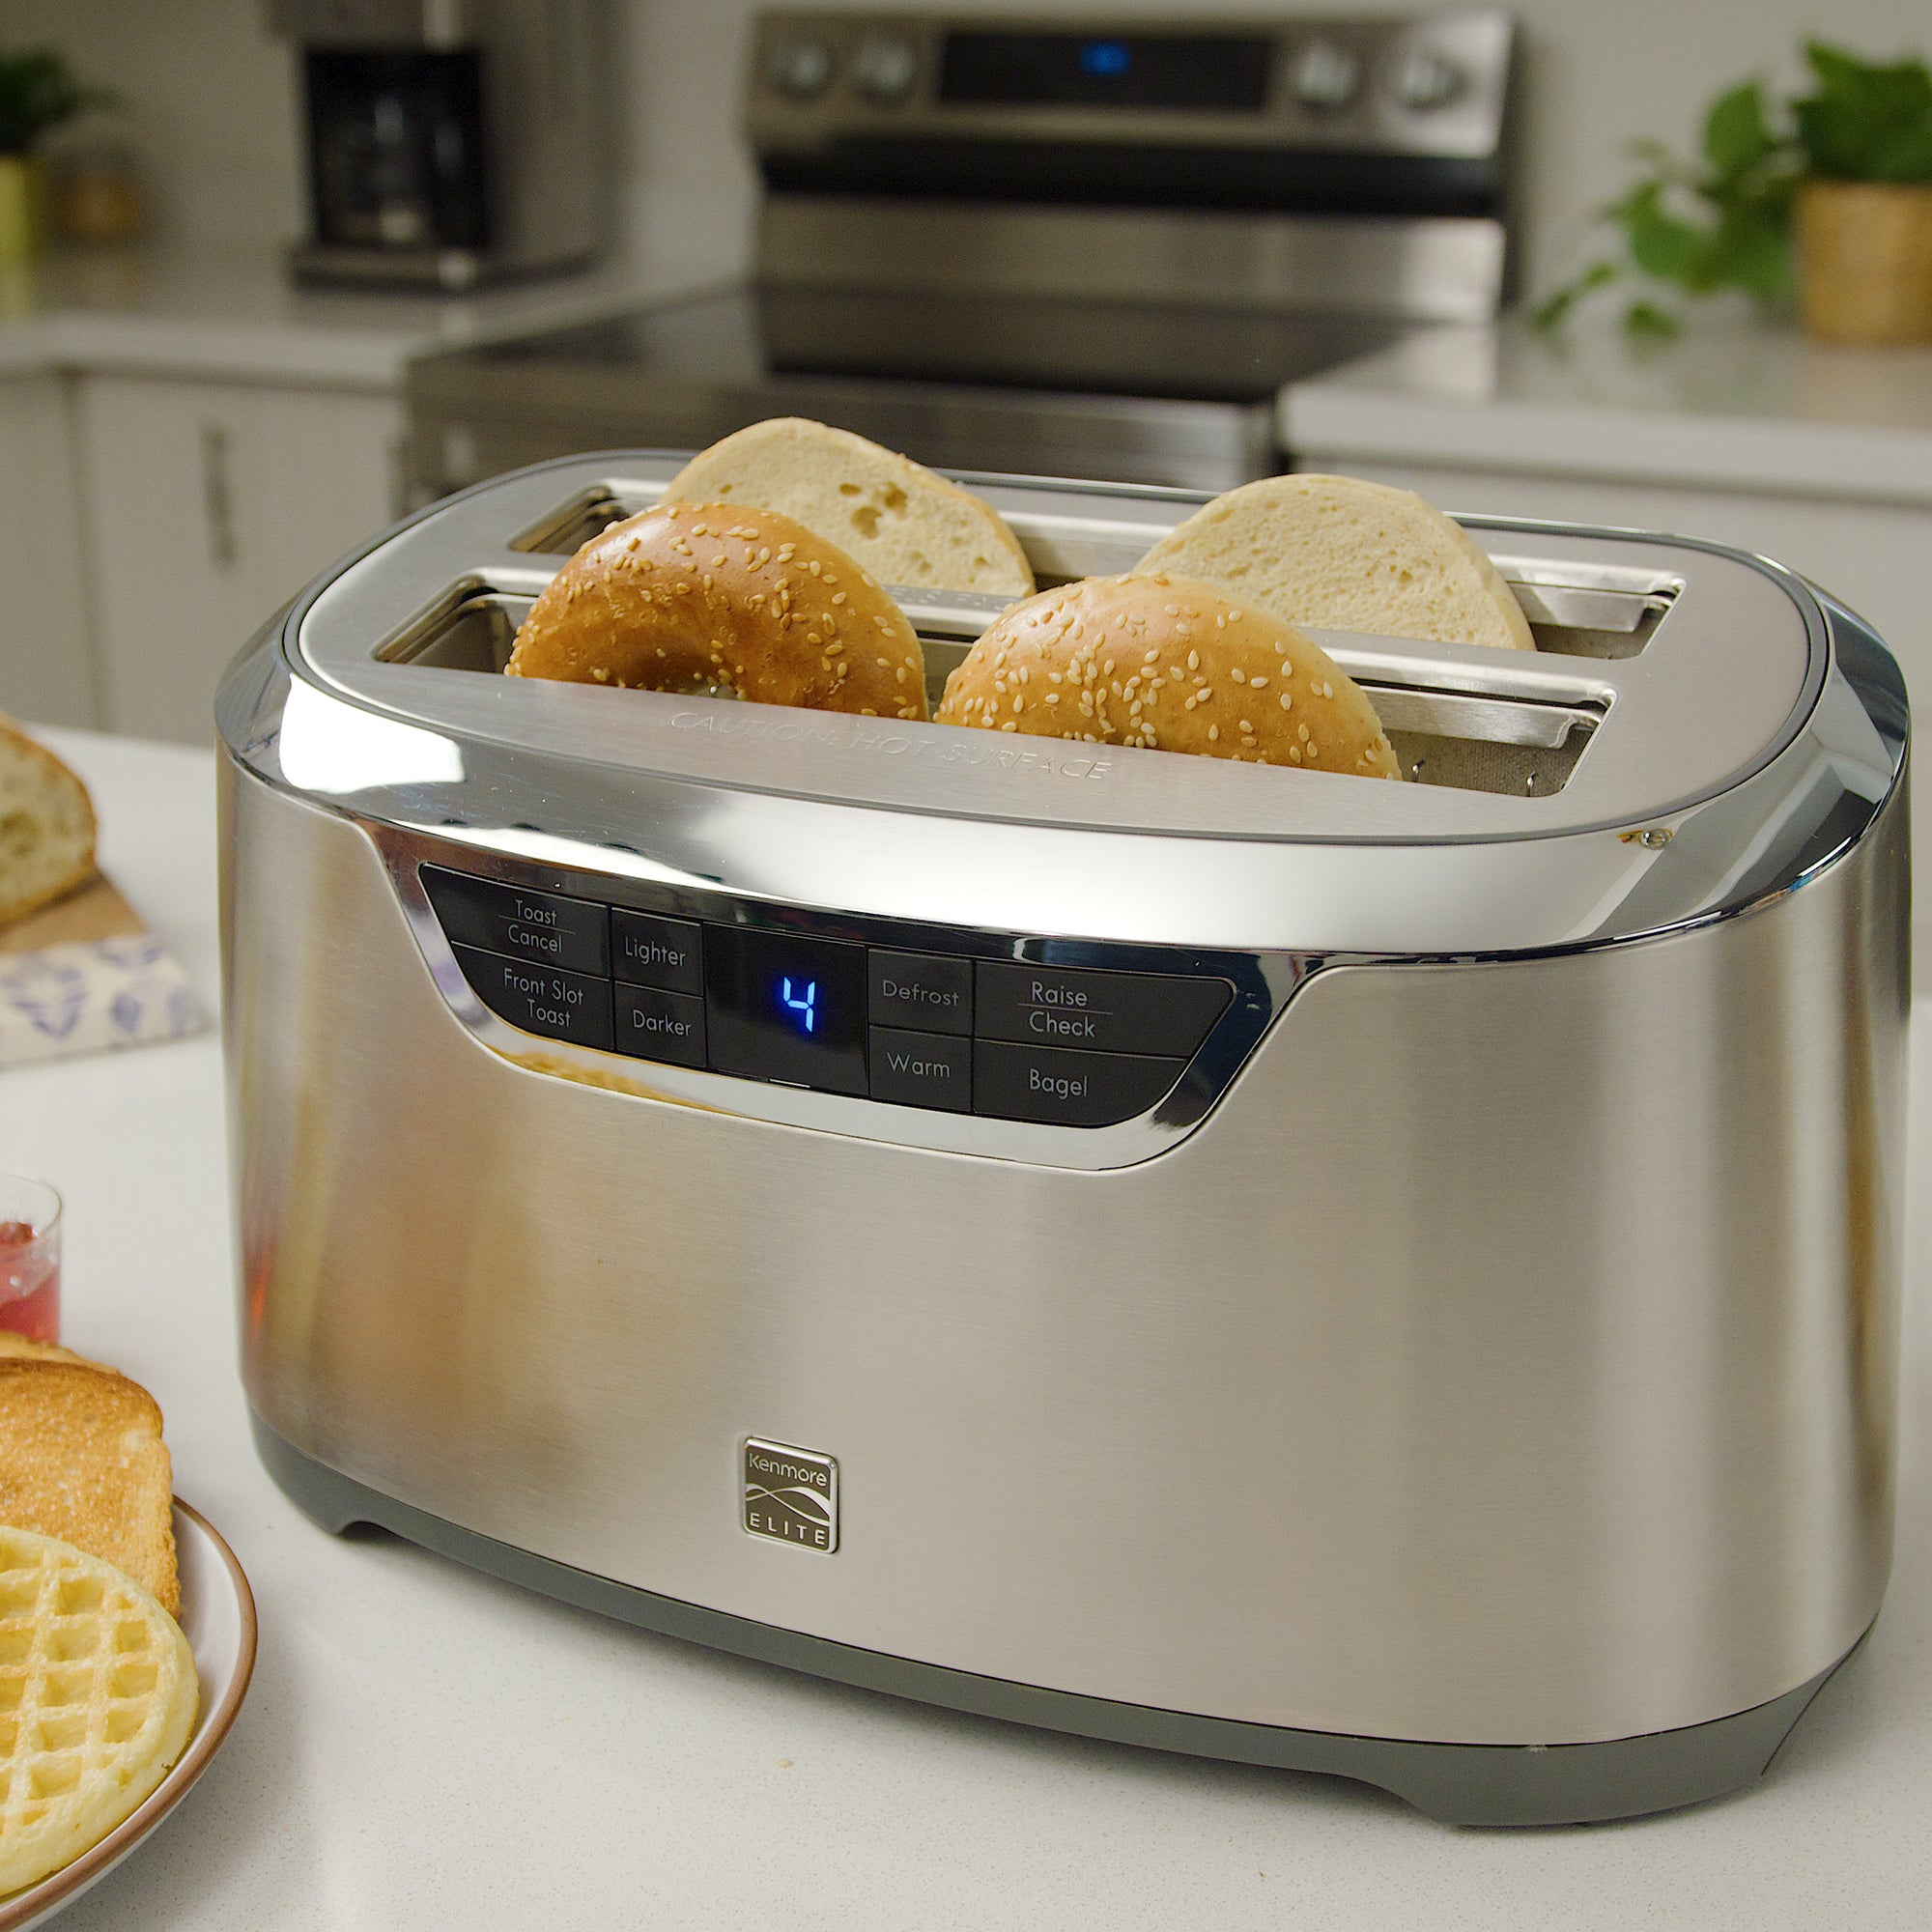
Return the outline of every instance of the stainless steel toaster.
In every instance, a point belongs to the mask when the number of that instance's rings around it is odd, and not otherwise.
[[[1396,784],[1160,753],[497,676],[522,611],[582,538],[654,499],[679,456],[589,456],[493,480],[403,525],[314,585],[245,651],[222,685],[225,1007],[247,1391],[266,1465],[324,1526],[368,1521],[585,1606],[773,1662],[1009,1720],[1381,1784],[1439,1818],[1486,1824],[1604,1819],[1683,1804],[1748,1782],[1874,1620],[1890,1559],[1907,979],[1906,700],[1896,666],[1859,619],[1776,564],[1686,538],[1472,519],[1538,633],[1536,654],[1318,632],[1376,703],[1414,782]],[[1174,491],[977,477],[1048,581],[1126,568],[1201,499]],[[998,605],[905,590],[937,684]]]

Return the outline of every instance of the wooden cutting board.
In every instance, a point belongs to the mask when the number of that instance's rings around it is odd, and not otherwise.
[[[26,953],[71,942],[94,941],[137,935],[147,930],[146,924],[111,882],[98,873],[93,880],[61,899],[0,929],[0,953]]]

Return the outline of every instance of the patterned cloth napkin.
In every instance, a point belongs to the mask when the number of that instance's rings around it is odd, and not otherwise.
[[[151,932],[57,944],[30,952],[0,953],[0,1067],[172,1038],[199,1032],[208,1021],[181,965]]]

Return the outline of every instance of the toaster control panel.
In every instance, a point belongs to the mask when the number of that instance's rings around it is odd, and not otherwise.
[[[1071,968],[865,945],[810,933],[668,917],[504,884],[424,865],[420,881],[469,985],[492,1013],[528,1033],[645,1060],[917,1107],[1060,1125],[1099,1127],[1143,1114],[1167,1094],[1234,996],[1221,978]]]

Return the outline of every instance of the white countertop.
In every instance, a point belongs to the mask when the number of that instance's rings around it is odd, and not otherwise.
[[[525,282],[459,297],[390,291],[350,292],[298,289],[289,280],[279,249],[240,245],[65,252],[0,279],[0,377],[63,369],[386,389],[399,388],[405,362],[417,353],[565,323],[614,309],[664,291],[664,280],[627,259],[573,275]]]
[[[1883,501],[1932,503],[1932,346],[1884,349],[1822,347],[1787,327],[1702,318],[1672,344],[1633,346],[1611,323],[1591,319],[1551,339],[1514,318],[1497,325],[1434,328],[1283,390],[1279,411],[1282,440],[1305,462],[1339,452],[1354,459],[1778,491]]]
[[[1737,1799],[1619,1827],[1509,1833],[1450,1831],[1364,1787],[1067,1739],[843,1689],[631,1630],[500,1584],[384,1536],[335,1540],[307,1524],[256,1463],[237,1375],[218,1045],[208,1037],[0,1074],[0,1167],[43,1174],[67,1195],[66,1338],[147,1381],[164,1406],[179,1490],[225,1533],[251,1577],[261,1611],[260,1663],[241,1719],[202,1782],[157,1833],[62,1919],[63,1928],[346,1928],[661,1925],[720,1928],[1301,1926],[1350,1932],[1648,1927],[1859,1932],[1932,1923],[1932,1401],[1922,1295],[1909,1314],[1899,1555],[1885,1612],[1868,1646],[1821,1694],[1768,1777]],[[175,948],[212,1005],[218,991],[213,764],[209,753],[82,734],[48,733],[95,789],[107,868]],[[1912,1185],[1911,1282],[1926,1284],[1926,1188]],[[1915,1080],[1914,1173],[1929,1158],[1924,1065]]]

